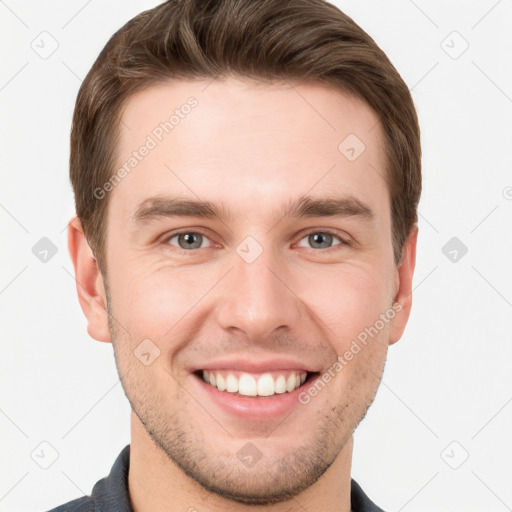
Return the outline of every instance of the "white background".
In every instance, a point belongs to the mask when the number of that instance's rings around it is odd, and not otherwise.
[[[424,187],[420,208],[418,252],[412,315],[403,338],[390,349],[385,375],[374,405],[356,433],[352,475],[375,502],[388,511],[512,511],[512,371],[512,199],[512,1],[342,0],[335,3],[365,29],[387,53],[411,89],[422,127]],[[129,406],[117,377],[111,345],[93,341],[87,334],[85,320],[78,303],[64,228],[75,210],[68,178],[69,133],[75,98],[81,82],[109,37],[129,19],[159,2],[138,0],[69,0],[37,1],[1,0],[0,4],[1,54],[0,97],[1,180],[0,201],[1,242],[0,307],[2,334],[0,362],[0,512],[42,511],[90,492],[95,482],[108,473],[117,454],[129,441]],[[42,469],[30,455],[43,441],[51,444],[59,456],[48,469]],[[35,257],[31,248],[44,236],[56,245],[58,253],[45,264]],[[454,236],[468,247],[468,253],[453,263],[441,249]],[[31,48],[45,37],[47,50],[52,44],[45,31],[58,42],[58,49],[45,60]],[[43,444],[47,462],[52,451]]]

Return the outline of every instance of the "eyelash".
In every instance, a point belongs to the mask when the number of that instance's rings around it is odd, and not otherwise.
[[[308,247],[315,252],[330,252],[338,248],[353,245],[348,240],[333,231],[327,229],[325,230],[313,230],[305,233],[299,240],[300,241],[312,234],[326,234],[338,239],[340,243],[334,245],[328,248],[322,249]],[[170,244],[170,240],[182,234],[199,234],[206,238],[215,245],[215,242],[212,242],[207,234],[199,230],[192,230],[191,229],[174,232],[164,238],[163,243],[172,246],[174,251],[175,250],[182,253],[192,253],[202,249],[207,249],[212,247],[204,247],[196,249],[184,249],[175,245]]]

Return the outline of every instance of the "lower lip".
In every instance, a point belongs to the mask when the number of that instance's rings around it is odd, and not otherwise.
[[[212,403],[216,404],[227,413],[236,417],[253,420],[268,420],[280,417],[290,413],[293,409],[302,405],[299,400],[299,395],[307,389],[314,381],[318,375],[312,374],[303,384],[293,391],[279,394],[275,394],[267,397],[253,396],[244,396],[225,391],[221,391],[217,388],[205,382],[202,378],[195,374],[192,375],[197,382],[199,386],[207,395]]]

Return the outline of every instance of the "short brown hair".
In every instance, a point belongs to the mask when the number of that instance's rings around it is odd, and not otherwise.
[[[370,36],[338,8],[324,0],[169,0],[134,17],[112,36],[103,49],[80,87],[73,116],[70,153],[70,177],[75,196],[76,212],[102,272],[106,272],[104,245],[108,197],[99,200],[93,192],[113,176],[122,109],[131,95],[152,85],[172,79],[213,79],[221,75],[264,81],[278,81],[319,82],[362,99],[377,113],[385,135],[387,166],[385,170],[391,204],[393,250],[396,265],[400,262],[403,245],[411,229],[417,222],[417,208],[421,192],[421,158],[420,133],[416,111],[408,88],[395,68]]]

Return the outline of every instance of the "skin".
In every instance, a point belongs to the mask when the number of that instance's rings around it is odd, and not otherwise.
[[[96,340],[113,343],[117,368],[132,409],[129,490],[135,512],[196,509],[200,511],[299,510],[350,511],[350,472],[354,430],[372,402],[382,375],[388,347],[401,338],[409,316],[418,227],[411,229],[398,267],[393,260],[390,205],[385,176],[384,137],[376,114],[360,100],[320,84],[261,84],[231,78],[208,81],[171,82],[148,88],[129,99],[124,110],[119,149],[119,167],[156,127],[192,95],[199,103],[109,194],[106,247],[107,275],[104,280],[76,217],[69,222],[69,249],[75,267],[80,304],[88,320],[88,333]],[[249,422],[224,412],[202,392],[190,369],[219,356],[292,357],[326,372],[359,334],[374,324],[395,302],[403,308],[307,405],[299,405],[285,418]],[[137,225],[132,217],[142,201],[157,194],[222,203],[231,218],[162,217]],[[287,204],[305,194],[321,199],[351,195],[370,206],[376,215],[373,221],[360,217],[287,218],[284,214]],[[337,149],[341,141],[352,132],[365,142],[366,150],[352,163]],[[181,228],[204,234],[202,249],[179,249],[179,238],[170,236]],[[237,246],[250,234],[264,250],[254,262],[248,264],[236,251]],[[143,339],[150,339],[161,354],[147,367],[133,353]],[[261,452],[261,459],[249,469],[237,457],[238,451],[250,441]],[[331,248],[313,247],[308,234],[334,232]]]

